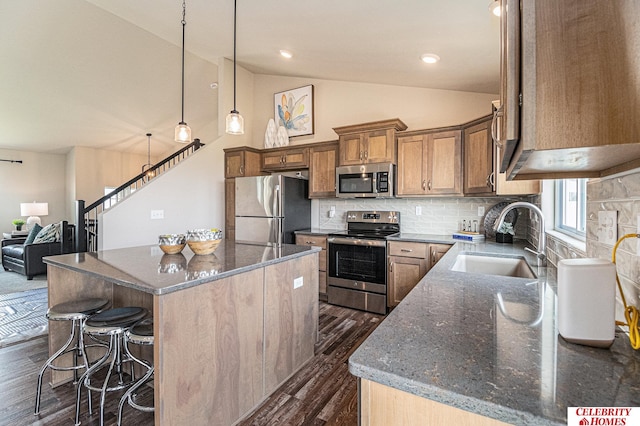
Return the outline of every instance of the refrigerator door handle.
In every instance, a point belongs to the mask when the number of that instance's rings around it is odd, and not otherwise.
[[[282,245],[284,241],[283,240],[283,235],[284,231],[283,226],[283,219],[281,218],[277,218],[274,222],[276,229],[276,242],[278,246]]]
[[[281,202],[281,188],[280,184],[276,184],[274,188],[274,192],[275,192],[273,199],[273,212],[274,216],[279,217],[283,217],[282,205]]]

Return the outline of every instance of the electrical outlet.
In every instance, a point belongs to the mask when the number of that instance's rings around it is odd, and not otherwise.
[[[294,289],[295,289],[299,288],[303,286],[303,277],[297,277],[299,278],[295,278],[293,284]]]
[[[479,216],[483,216],[485,213],[485,207],[483,206],[479,206],[477,210],[477,215]]]
[[[415,214],[418,216],[422,215],[422,207],[420,206],[416,206],[415,209]]]
[[[617,211],[598,211],[598,241],[604,244],[614,246],[618,238],[617,233]]]
[[[150,215],[150,219],[154,220],[159,219],[164,219],[164,210],[151,210]]]

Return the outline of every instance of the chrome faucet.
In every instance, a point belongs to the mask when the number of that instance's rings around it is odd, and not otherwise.
[[[546,242],[544,218],[542,211],[534,204],[527,202],[514,202],[505,207],[500,214],[494,225],[494,230],[497,231],[502,225],[508,212],[514,208],[525,207],[533,211],[538,216],[539,222],[539,234],[537,252],[527,247],[524,249],[531,252],[536,255],[538,262],[538,266],[545,266],[546,260],[545,249],[546,251]]]

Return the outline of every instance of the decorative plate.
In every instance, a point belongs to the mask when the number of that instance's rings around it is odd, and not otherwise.
[[[493,227],[502,210],[508,205],[512,203],[508,202],[500,202],[489,209],[485,215],[484,222],[484,230],[486,238],[495,238],[495,232]],[[513,209],[508,212],[505,218],[505,222],[509,222],[515,227],[517,221],[518,215],[517,209]]]
[[[283,126],[279,126],[277,133],[277,146],[285,146],[289,145],[289,139],[287,131],[285,127]]]
[[[269,119],[265,133],[265,137],[264,142],[265,148],[271,148],[275,146],[276,142],[276,133],[277,131],[274,119]]]

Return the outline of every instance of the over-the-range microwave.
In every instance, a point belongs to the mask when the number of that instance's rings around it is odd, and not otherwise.
[[[336,197],[343,198],[389,198],[394,197],[395,191],[395,165],[391,163],[374,163],[349,166],[340,166],[336,168]]]

